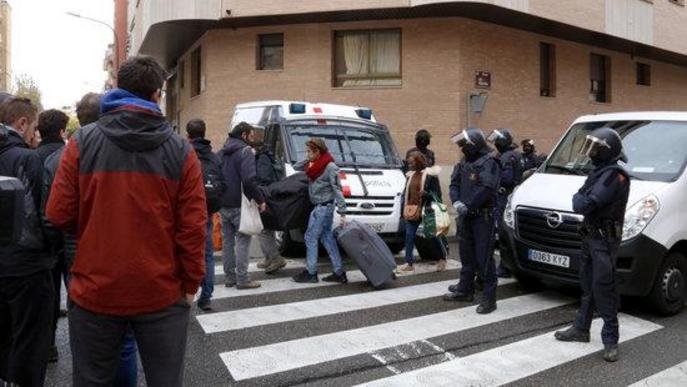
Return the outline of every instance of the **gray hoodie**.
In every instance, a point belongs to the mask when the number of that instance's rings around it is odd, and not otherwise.
[[[311,203],[315,205],[329,203],[335,203],[337,208],[337,213],[344,216],[346,212],[346,205],[342,191],[341,182],[339,176],[339,167],[331,161],[326,167],[323,173],[315,180],[309,180],[309,194]],[[304,160],[295,164],[294,169],[298,171],[304,171],[308,160]]]

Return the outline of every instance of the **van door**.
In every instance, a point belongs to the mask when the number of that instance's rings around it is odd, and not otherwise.
[[[280,179],[285,178],[285,162],[286,158],[284,145],[283,141],[283,137],[281,133],[281,126],[277,124],[269,124],[265,129],[265,144],[274,157],[275,162],[274,167]]]

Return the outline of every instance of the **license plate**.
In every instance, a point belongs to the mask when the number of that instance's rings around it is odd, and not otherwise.
[[[375,232],[380,233],[383,231],[384,225],[385,224],[373,223],[369,225]]]
[[[534,250],[529,250],[529,260],[550,265],[566,268],[570,268],[570,257]]]

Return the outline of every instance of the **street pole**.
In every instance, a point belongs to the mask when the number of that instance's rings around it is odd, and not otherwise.
[[[116,79],[119,67],[119,46],[118,37],[116,32],[114,28],[109,24],[103,21],[89,17],[78,14],[74,12],[66,12],[67,15],[78,18],[83,19],[105,26],[111,30],[113,34],[114,40],[114,52],[115,56],[114,71],[115,81]]]

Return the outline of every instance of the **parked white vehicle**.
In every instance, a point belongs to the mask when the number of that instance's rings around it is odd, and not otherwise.
[[[504,214],[502,230],[499,237],[503,245],[502,256],[507,266],[523,281],[541,279],[565,283],[577,284],[581,241],[577,228],[583,217],[572,212],[572,197],[582,185],[586,175],[592,168],[590,160],[578,154],[588,132],[606,125],[614,128],[623,139],[624,151],[629,160],[625,167],[631,176],[631,191],[625,218],[622,242],[617,261],[616,278],[620,294],[644,297],[655,310],[663,314],[675,314],[685,305],[687,288],[687,207],[684,202],[687,197],[687,112],[632,112],[583,116],[574,122],[543,165],[513,193]]]
[[[312,137],[319,137],[324,139],[333,157],[341,169],[341,179],[347,206],[347,218],[368,224],[377,231],[395,253],[403,249],[402,194],[406,179],[401,170],[401,161],[387,128],[376,121],[373,112],[368,108],[330,104],[288,101],[263,101],[236,105],[231,127],[243,121],[264,129],[265,144],[275,157],[277,163],[276,167],[285,177],[294,174],[293,165],[306,157],[305,142]],[[279,233],[280,248],[285,255],[296,251],[297,243],[303,242],[302,230],[293,230],[287,233]],[[333,223],[338,225],[338,218]]]

